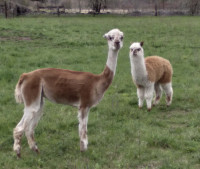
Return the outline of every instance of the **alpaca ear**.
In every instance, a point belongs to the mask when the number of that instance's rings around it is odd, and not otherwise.
[[[106,39],[109,39],[109,37],[108,33],[107,33],[102,36]]]
[[[140,42],[140,45],[143,46],[144,42],[142,42],[144,41]]]

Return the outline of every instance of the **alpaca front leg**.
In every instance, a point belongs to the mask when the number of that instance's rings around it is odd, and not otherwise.
[[[145,97],[148,111],[151,111],[152,107],[152,101],[153,97],[154,85],[151,86],[146,88],[145,89]]]
[[[78,112],[79,125],[79,129],[80,145],[80,151],[86,151],[87,149],[88,142],[87,131],[87,126],[88,120],[89,108],[80,108]]]
[[[144,97],[144,88],[140,87],[138,88],[137,89],[138,103],[139,108],[142,108],[143,107]]]

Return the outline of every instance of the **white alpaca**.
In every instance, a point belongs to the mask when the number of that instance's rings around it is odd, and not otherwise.
[[[131,72],[133,80],[137,88],[137,93],[139,101],[139,107],[140,109],[143,105],[144,99],[146,100],[147,105],[147,109],[150,111],[152,107],[152,101],[154,89],[156,95],[154,101],[154,105],[158,104],[162,95],[162,89],[163,89],[166,95],[166,101],[168,106],[171,104],[172,100],[173,93],[172,84],[172,76],[173,72],[172,67],[169,61],[163,58],[156,56],[152,56],[145,58],[144,57],[144,52],[142,46],[143,46],[143,42],[138,43],[138,42],[134,43],[130,46],[130,53],[129,53],[131,65]]]
[[[117,29],[113,29],[103,36],[108,40],[108,48],[109,46],[107,62],[104,71],[100,74],[96,75],[88,72],[81,72],[63,69],[59,69],[51,68],[40,69],[27,73],[23,73],[19,79],[15,91],[15,95],[16,101],[20,103],[24,102],[24,114],[21,120],[17,125],[13,132],[14,140],[14,144],[13,148],[19,158],[20,156],[21,143],[21,138],[24,132],[27,138],[29,146],[33,151],[39,152],[38,148],[34,139],[34,130],[39,120],[42,115],[43,99],[44,97],[53,102],[61,104],[65,104],[77,107],[78,109],[79,128],[80,144],[80,150],[84,152],[87,148],[88,141],[87,134],[87,129],[88,115],[90,108],[97,105],[103,97],[104,93],[112,82],[115,72],[116,68],[119,49],[123,46],[123,32]]]

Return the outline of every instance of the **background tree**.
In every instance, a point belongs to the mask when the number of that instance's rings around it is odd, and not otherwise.
[[[107,2],[106,0],[89,0],[89,6],[93,11],[95,13],[99,14],[102,8],[102,7],[106,6]]]
[[[78,0],[79,13],[81,13],[81,0]]]
[[[188,0],[187,5],[188,5],[190,14],[193,15],[198,14],[200,7],[200,1],[198,0]]]

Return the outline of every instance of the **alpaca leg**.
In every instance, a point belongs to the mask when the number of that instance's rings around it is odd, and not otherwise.
[[[14,142],[13,149],[16,153],[19,158],[20,158],[21,143],[21,139],[24,132],[24,125],[25,113],[22,118],[15,128],[14,127],[13,134]]]
[[[152,108],[152,101],[153,97],[154,85],[152,85],[146,88],[145,89],[145,97],[148,111],[150,111]]]
[[[18,123],[13,132],[14,141],[14,145],[13,148],[16,153],[18,157],[20,157],[20,153],[21,145],[20,146],[22,136],[24,132],[25,132],[29,145],[32,148],[36,148],[33,150],[37,151],[36,146],[33,135],[34,131],[30,129],[34,129],[34,128],[39,120],[39,119],[41,116],[41,115],[37,113],[40,112],[42,106],[39,104],[39,106],[37,106],[38,104],[34,104],[30,106],[26,106],[24,109],[24,114],[20,122]]]
[[[141,88],[137,88],[138,104],[139,108],[142,108],[143,107],[144,97],[144,88],[140,87]]]
[[[172,101],[173,93],[172,83],[170,82],[171,83],[162,84],[162,87],[166,95],[166,100],[167,106],[171,105]]]
[[[78,112],[79,125],[79,129],[80,145],[80,151],[84,151],[87,150],[88,141],[87,134],[87,126],[88,120],[89,108],[80,108]]]
[[[41,103],[40,107],[36,108],[30,108],[30,110],[27,110],[30,112],[31,116],[31,118],[27,121],[28,123],[28,125],[26,125],[25,132],[25,134],[27,138],[30,149],[31,149],[36,152],[39,153],[39,152],[38,148],[34,139],[34,130],[38,123],[42,115],[42,105]]]
[[[154,106],[158,104],[159,103],[162,96],[162,91],[161,87],[159,83],[157,83],[154,85],[155,95],[153,106],[154,104]]]
[[[28,125],[30,125],[30,122],[32,118],[32,111],[31,113],[30,108],[25,107],[24,110],[24,114],[21,120],[18,124],[14,130],[13,134],[14,136],[13,135],[14,139],[14,144],[13,148],[15,152],[16,152],[18,157],[20,157],[20,153],[21,145],[20,146],[22,136]]]

